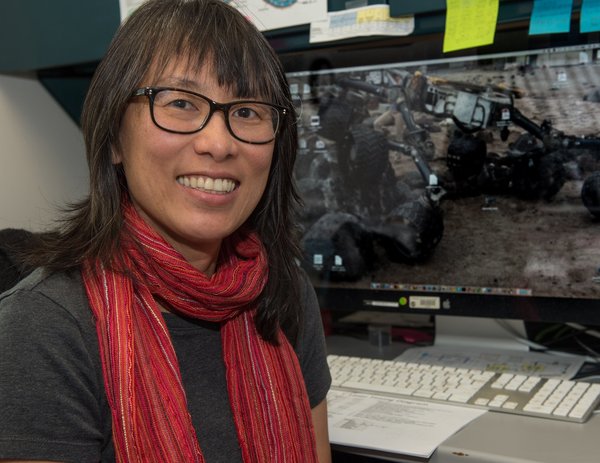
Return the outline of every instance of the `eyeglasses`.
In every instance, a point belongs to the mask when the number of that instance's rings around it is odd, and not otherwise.
[[[165,87],[146,87],[135,90],[132,96],[147,96],[152,120],[156,126],[168,132],[182,134],[190,134],[203,130],[216,110],[224,112],[226,126],[231,135],[240,141],[252,144],[265,144],[274,140],[284,118],[288,114],[288,110],[281,106],[257,101],[247,100],[234,101],[229,103],[218,103],[203,95],[189,91]]]

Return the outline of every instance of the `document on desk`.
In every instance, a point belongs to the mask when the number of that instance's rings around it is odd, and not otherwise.
[[[426,347],[414,347],[406,350],[394,360],[399,361],[421,363],[448,367],[477,369],[499,373],[506,373],[521,374],[568,379],[572,378],[580,369],[584,363],[584,357],[576,355],[559,356],[536,352],[524,351],[514,351],[487,349],[476,349],[464,347],[453,349],[447,346],[443,347],[428,346]]]
[[[486,412],[486,410],[385,396],[381,395],[335,389],[331,389],[327,395],[328,405],[329,435],[331,443],[347,446],[425,458],[430,457],[438,446],[463,427]]]

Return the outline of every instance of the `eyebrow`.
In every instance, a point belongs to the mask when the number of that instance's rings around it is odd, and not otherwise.
[[[159,83],[162,85],[176,87],[182,87],[186,89],[201,90],[201,88],[198,83],[192,80],[180,77],[169,77],[162,79],[164,78],[159,79]]]

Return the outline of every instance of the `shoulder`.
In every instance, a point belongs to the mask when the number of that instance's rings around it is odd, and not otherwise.
[[[38,268],[12,288],[0,295],[0,301],[9,300],[13,297],[25,294],[44,296],[51,300],[55,300],[59,301],[73,299],[80,303],[82,299],[86,299],[85,292],[81,275],[79,271],[61,272],[50,272],[42,268]]]
[[[322,323],[320,307],[314,288],[307,274],[302,269],[298,269],[298,285],[300,294],[301,318],[301,327],[300,331],[301,338],[303,333],[314,331],[316,324],[316,328],[322,328]]]
[[[0,421],[0,458],[19,456],[25,460],[34,460],[43,447],[44,456],[55,461],[100,461],[100,445],[110,439],[110,413],[104,393],[102,372],[94,323],[79,273],[50,273],[37,269],[13,288],[0,295],[0,350],[2,357],[0,364],[0,409],[13,419]]]
[[[27,249],[36,238],[35,234],[27,230],[7,228],[0,230],[0,293],[12,287],[21,279],[29,273],[21,261],[19,254],[21,250]]]
[[[31,323],[38,325],[51,322],[60,323],[69,322],[77,325],[82,329],[89,329],[90,324],[93,324],[92,317],[80,272],[64,272],[50,273],[43,269],[37,269],[11,289],[0,295],[0,322]]]
[[[300,329],[294,346],[304,378],[311,406],[314,407],[324,399],[331,383],[331,379],[327,363],[327,353],[320,308],[312,283],[303,270],[299,271],[300,302],[302,313],[302,320]]]

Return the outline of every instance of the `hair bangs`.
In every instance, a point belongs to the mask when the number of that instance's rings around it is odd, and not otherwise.
[[[280,92],[281,83],[274,77],[279,74],[276,59],[271,52],[267,42],[260,34],[256,34],[254,26],[247,20],[240,17],[239,13],[227,4],[220,2],[211,3],[188,2],[182,1],[169,17],[161,16],[163,20],[160,26],[154,25],[154,31],[161,31],[156,35],[152,52],[152,75],[157,76],[164,75],[175,60],[184,61],[190,74],[196,73],[206,66],[211,67],[219,85],[229,89],[239,98],[258,98],[280,104],[284,103],[286,99]]]

